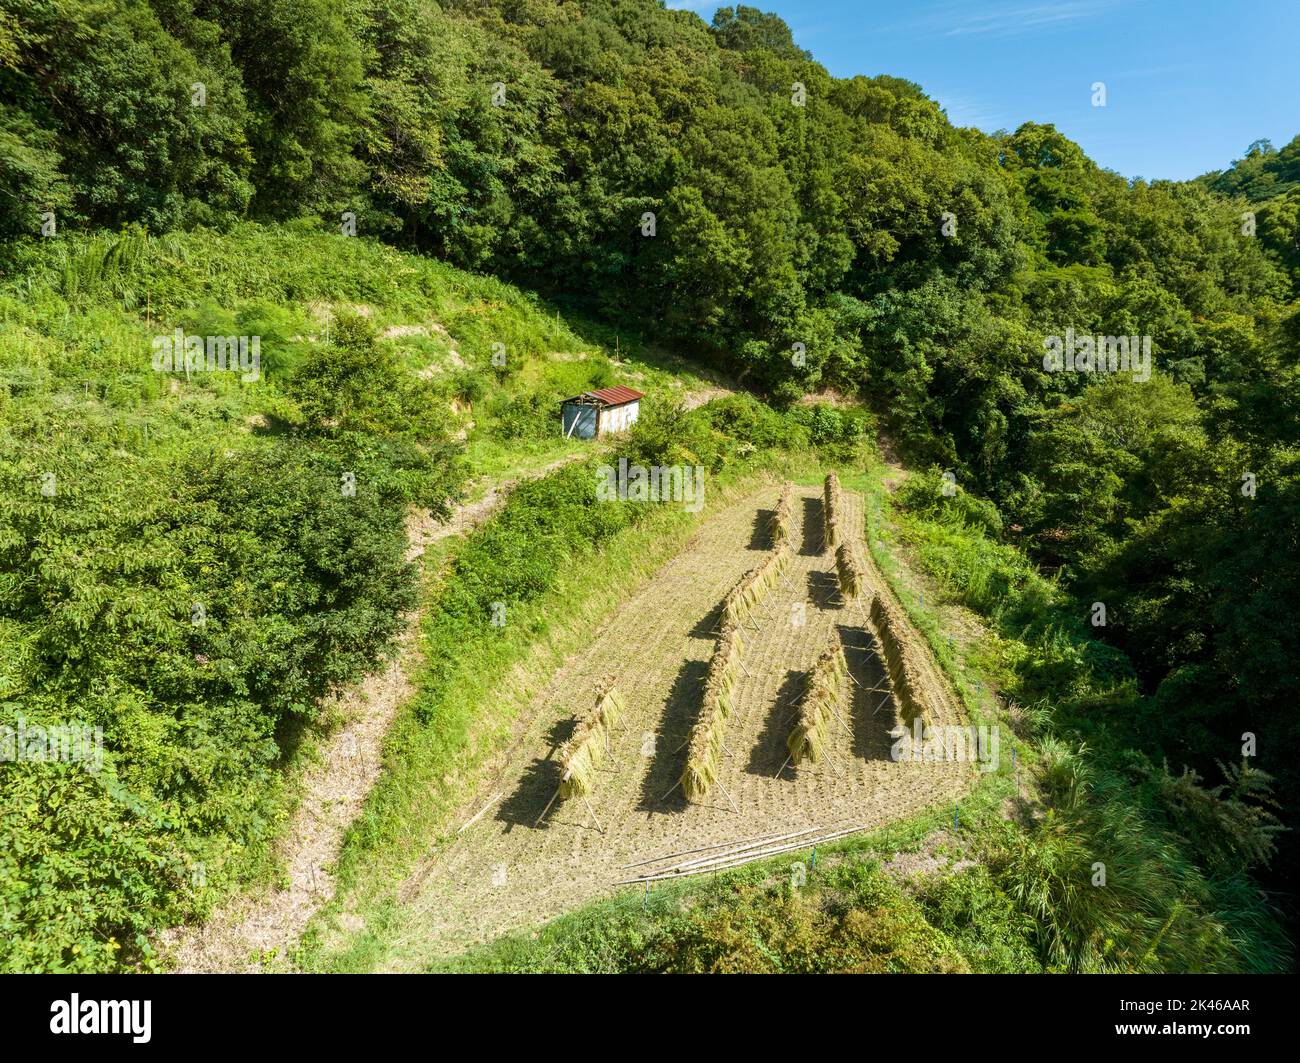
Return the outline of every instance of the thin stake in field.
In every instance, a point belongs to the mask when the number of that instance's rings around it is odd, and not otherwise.
[[[493,795],[484,807],[469,820],[458,830],[458,834],[462,833],[480,819],[503,795],[504,791],[500,791]]]

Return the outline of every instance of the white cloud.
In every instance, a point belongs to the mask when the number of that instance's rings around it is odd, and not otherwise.
[[[944,93],[932,93],[933,97],[947,113],[950,122],[957,127],[975,127],[986,132],[994,132],[999,129],[1008,127],[1008,123],[998,109],[988,101],[975,97],[952,95]]]
[[[911,28],[920,32],[944,36],[981,36],[1003,38],[1017,37],[1040,31],[1055,29],[1103,15],[1124,5],[1127,0],[1064,0],[1054,3],[1046,2],[1026,3],[1022,0],[997,3],[959,1],[946,5],[914,23]]]

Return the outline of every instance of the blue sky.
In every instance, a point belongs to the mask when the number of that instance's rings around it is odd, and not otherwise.
[[[748,0],[749,5],[781,15],[793,30],[795,40],[836,76],[889,74],[915,81],[945,108],[952,122],[985,130],[1012,129],[1028,119],[1052,124],[1081,145],[1093,160],[1128,177],[1184,179],[1227,166],[1255,139],[1268,138],[1279,148],[1300,132],[1300,0],[853,0]],[[705,0],[668,0],[668,7],[693,9],[708,22],[719,5]],[[1092,106],[1092,86],[1098,80],[1106,85],[1106,107]]]

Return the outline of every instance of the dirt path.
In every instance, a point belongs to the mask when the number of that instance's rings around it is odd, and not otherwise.
[[[735,389],[728,387],[719,386],[700,390],[689,394],[683,399],[683,408],[688,412],[716,399],[727,397],[736,394]]]
[[[434,957],[519,927],[543,922],[611,889],[627,863],[731,840],[852,820],[875,827],[959,796],[973,782],[969,764],[903,764],[891,760],[889,730],[897,724],[891,697],[869,691],[886,683],[862,607],[836,603],[832,556],[821,552],[819,491],[799,489],[797,554],[768,604],[768,621],[746,635],[745,663],[753,675],[739,682],[721,780],[739,811],[718,791],[705,803],[691,805],[672,789],[682,769],[685,739],[694,720],[723,595],[768,546],[765,530],[779,489],[774,484],[716,514],[677,557],[667,563],[552,679],[517,726],[506,766],[483,779],[458,820],[463,823],[501,793],[481,819],[434,851],[397,892],[403,911],[386,943],[383,970],[420,970]],[[785,739],[808,671],[836,628],[845,640],[851,671],[859,681],[845,727],[837,733],[830,763],[815,771],[784,769]],[[603,772],[589,812],[580,801],[556,804],[541,825],[534,825],[559,781],[555,754],[597,679],[615,674],[628,704],[624,731],[616,735],[612,769]],[[956,700],[935,672],[939,724],[962,722]],[[851,527],[861,528],[861,500],[846,491]],[[872,581],[883,591],[884,580],[872,569]]]
[[[566,465],[592,456],[596,450],[584,450],[565,455],[532,472],[526,477],[518,477],[489,484],[483,496],[474,502],[468,502],[456,507],[445,521],[439,521],[427,511],[415,511],[409,515],[406,527],[409,545],[406,560],[419,559],[430,544],[447,538],[466,534],[483,523],[501,507],[512,490],[523,480],[539,479]]]

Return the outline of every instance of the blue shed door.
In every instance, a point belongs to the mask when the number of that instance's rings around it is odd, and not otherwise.
[[[562,407],[562,431],[567,436],[587,439],[595,437],[597,425],[597,406],[582,406],[575,404],[567,404]],[[574,423],[576,418],[577,423],[575,428]]]

